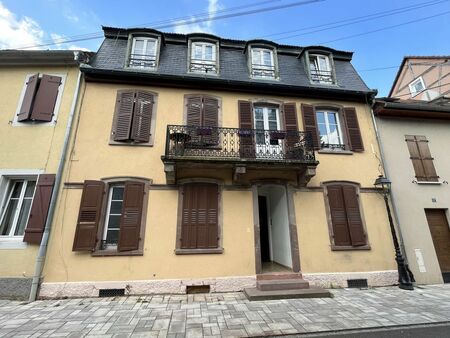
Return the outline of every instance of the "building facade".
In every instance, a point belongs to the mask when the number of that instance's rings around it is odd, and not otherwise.
[[[0,68],[2,97],[0,101],[0,232],[0,297],[10,297],[27,298],[30,292],[31,281],[35,271],[36,257],[43,233],[50,201],[55,181],[55,176],[60,160],[64,137],[70,113],[75,101],[75,93],[78,89],[79,64],[88,54],[71,51],[24,51],[6,50],[0,52]]]
[[[419,284],[435,284],[450,281],[450,241],[449,216],[450,196],[448,184],[450,168],[450,163],[446,149],[450,133],[449,116],[450,112],[448,79],[450,75],[449,57],[407,57],[403,62],[392,88],[390,98],[376,100],[373,108],[384,157],[384,164],[387,175],[392,182],[392,194],[409,266]]]
[[[369,103],[375,93],[368,89],[351,65],[352,53],[321,47],[302,47],[279,45],[267,40],[237,41],[204,34],[183,35],[146,29],[121,29],[104,27],[105,38],[92,63],[82,67],[86,85],[55,218],[40,293],[41,297],[92,296],[115,291],[127,294],[184,293],[194,286],[204,286],[213,292],[242,290],[256,285],[257,277],[269,273],[302,275],[311,285],[324,287],[347,286],[350,280],[366,279],[369,285],[391,285],[397,281],[394,251],[383,199],[372,184],[379,173],[379,152]]]

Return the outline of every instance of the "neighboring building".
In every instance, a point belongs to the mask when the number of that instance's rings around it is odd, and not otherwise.
[[[389,95],[389,97],[399,98],[403,100],[410,99],[428,101],[450,94],[450,56],[406,56],[403,60],[395,79]]]
[[[89,53],[70,51],[31,51],[1,50],[0,55],[0,90],[1,94],[0,105],[0,277],[0,297],[28,298],[30,292],[31,280],[35,271],[36,256],[42,236],[55,180],[55,176],[60,160],[64,137],[78,82],[80,61],[88,57]]]
[[[449,222],[450,192],[448,182],[450,178],[450,158],[448,154],[448,145],[450,137],[450,100],[448,96],[450,89],[450,57],[409,57],[404,59],[391,91],[391,97],[377,100],[374,104],[373,108],[384,158],[384,163],[386,174],[392,182],[392,194],[409,266],[418,284],[434,284],[450,281],[450,233]],[[411,98],[411,93],[405,89],[419,79],[423,80],[425,85]]]
[[[383,198],[372,185],[378,175],[377,142],[369,104],[375,93],[367,88],[351,64],[352,53],[316,46],[303,48],[276,44],[265,40],[237,41],[206,34],[183,35],[147,29],[124,29],[104,27],[105,38],[91,65],[82,67],[86,82],[77,130],[51,235],[40,297],[85,296],[120,293],[137,294],[189,291],[191,286],[199,286],[212,291],[230,291],[269,284],[265,278],[292,277],[296,286],[345,286],[366,278],[369,285],[390,285],[397,282],[397,273],[391,236]]]

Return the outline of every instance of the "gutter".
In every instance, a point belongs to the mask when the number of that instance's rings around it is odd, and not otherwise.
[[[75,112],[77,105],[82,75],[81,71],[79,69],[77,82],[67,125],[64,138],[64,142],[58,167],[55,179],[55,183],[52,194],[49,208],[42,239],[39,248],[38,254],[36,258],[35,270],[32,282],[29,298],[29,302],[32,302],[36,300],[43,269],[47,250],[49,237],[57,202],[62,179],[63,172],[68,149],[74,117]]]

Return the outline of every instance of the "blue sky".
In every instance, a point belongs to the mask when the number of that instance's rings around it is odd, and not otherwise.
[[[0,48],[15,48],[39,44],[77,35],[101,32],[101,25],[127,27],[145,24],[151,28],[155,22],[183,17],[187,18],[181,26],[166,28],[162,30],[182,32],[203,31],[230,38],[247,39],[262,37],[281,43],[301,46],[323,44],[338,49],[354,52],[353,64],[370,88],[379,89],[379,96],[387,95],[398,68],[392,68],[368,71],[375,68],[397,67],[405,55],[450,55],[450,1],[414,0],[397,1],[393,0],[360,1],[356,0],[324,0],[266,12],[206,22],[192,23],[192,16],[201,13],[210,13],[209,17],[267,7],[279,6],[301,2],[294,0],[266,0],[265,4],[222,13],[215,13],[238,6],[244,6],[260,3],[265,0],[158,0],[144,1],[135,0],[131,2],[108,0],[95,1],[81,0],[36,0],[32,1],[8,0],[0,0]],[[405,12],[373,19],[361,18],[358,23],[338,27],[341,21],[394,10],[423,3],[421,8]],[[95,40],[75,41],[64,44],[59,43],[45,48],[84,48],[96,51],[102,39]],[[347,38],[353,35],[377,30],[411,21],[418,21],[412,23],[368,34]],[[310,27],[333,23],[333,29],[322,30],[330,26],[311,29]],[[439,16],[421,20],[435,15]],[[277,34],[291,31],[295,32]]]

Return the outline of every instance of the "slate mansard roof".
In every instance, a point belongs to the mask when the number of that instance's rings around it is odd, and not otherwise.
[[[86,75],[102,74],[106,76],[125,76],[137,78],[150,78],[154,80],[160,79],[196,82],[201,81],[224,86],[247,86],[255,89],[270,88],[275,91],[286,89],[290,92],[316,91],[349,94],[368,97],[373,95],[377,92],[369,89],[352,66],[351,61],[353,53],[331,49],[327,47],[319,46],[302,47],[287,45],[280,45],[270,41],[260,40],[245,41],[220,38],[209,34],[187,34],[165,33],[150,29],[137,28],[133,29],[124,29],[108,27],[103,27],[105,38],[96,55],[88,67],[84,69]],[[126,67],[129,34],[147,33],[161,35],[161,43],[158,68],[156,70],[148,71],[140,69],[131,69]],[[219,75],[209,75],[188,72],[188,41],[191,37],[211,39],[219,42]],[[249,43],[262,43],[276,47],[278,61],[279,79],[268,80],[252,78],[249,73],[247,47]],[[312,84],[309,79],[304,58],[306,50],[332,53],[335,68],[336,84],[332,85],[318,84]]]

